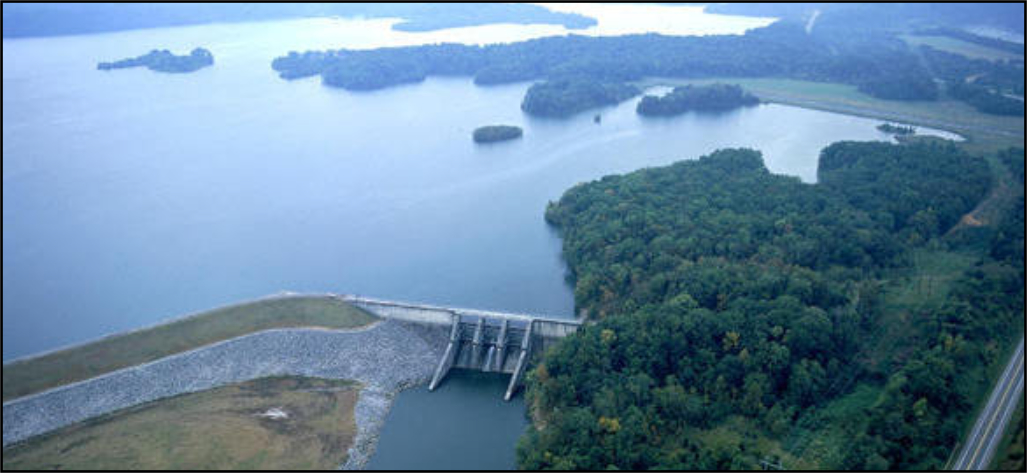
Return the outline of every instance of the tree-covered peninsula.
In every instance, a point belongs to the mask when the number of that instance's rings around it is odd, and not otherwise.
[[[724,111],[747,106],[759,105],[759,99],[736,84],[722,84],[718,83],[706,85],[688,85],[676,87],[669,93],[660,97],[648,95],[642,98],[636,109],[638,114],[646,116],[670,116],[677,115],[690,111]]]
[[[945,250],[940,237],[987,194],[991,177],[987,162],[948,144],[918,143],[901,144],[841,142],[823,150],[818,184],[807,185],[792,177],[770,174],[756,150],[721,150],[703,158],[601,179],[573,187],[547,209],[545,218],[559,229],[573,281],[576,306],[596,320],[548,352],[528,377],[527,397],[533,425],[517,447],[519,466],[529,469],[758,469],[767,465],[801,469],[943,468],[981,389],[984,370],[995,365],[1023,313],[1023,261],[977,253],[977,266]],[[1022,255],[1022,230],[979,239],[1004,249],[1016,237]],[[913,296],[935,301],[921,311],[909,312]],[[911,268],[912,279],[892,279]],[[1023,150],[1009,151],[1022,162]],[[935,272],[954,276],[937,280]]]
[[[733,77],[780,77],[838,82],[857,85],[861,90],[881,98],[909,100],[932,100],[937,97],[936,85],[918,57],[901,43],[886,38],[839,44],[844,38],[809,36],[801,23],[779,22],[766,27],[751,30],[742,35],[692,36],[683,37],[648,34],[612,37],[558,36],[513,43],[482,46],[444,44],[359,50],[342,50],[314,52],[292,52],[273,61],[271,66],[285,79],[320,75],[326,85],[356,90],[373,89],[420,81],[431,75],[472,75],[476,84],[483,85],[583,76],[602,82],[623,82],[650,77],[697,78],[714,76]]]
[[[519,138],[523,135],[523,131],[520,127],[505,125],[491,125],[477,128],[473,133],[473,140],[477,143],[490,143],[510,140]]]
[[[112,62],[100,62],[96,68],[100,70],[107,70],[140,67],[145,67],[153,71],[171,73],[188,73],[213,65],[214,59],[211,52],[203,48],[195,48],[187,55],[176,55],[167,50],[153,50],[146,54],[133,58],[129,58]]]
[[[542,38],[516,43],[481,46],[445,44],[375,49],[293,52],[273,60],[272,66],[282,78],[289,79],[320,75],[325,85],[355,90],[368,90],[421,81],[431,75],[460,75],[473,77],[476,84],[485,85],[534,80],[552,80],[582,76],[604,83],[628,82],[649,77],[696,79],[714,77],[737,78],[781,78],[853,85],[861,92],[880,99],[904,101],[933,101],[947,97],[967,102],[983,113],[1013,115],[1022,114],[1023,103],[1015,98],[1023,95],[1023,62],[973,59],[924,47],[913,48],[901,36],[923,30],[921,16],[931,16],[929,9],[867,5],[852,9],[826,7],[813,23],[807,15],[784,15],[784,19],[766,27],[749,30],[745,34],[679,37],[651,34],[610,37],[567,36]],[[813,6],[804,4],[799,11],[807,11]],[[895,18],[881,13],[890,10]]]
[[[582,77],[553,80],[534,84],[527,91],[521,105],[521,109],[529,114],[543,117],[567,117],[583,111],[602,106],[613,105],[637,95],[641,92],[637,87],[619,82],[602,82]]]

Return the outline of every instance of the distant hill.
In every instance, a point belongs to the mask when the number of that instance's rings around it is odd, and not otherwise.
[[[498,23],[541,24],[560,24],[569,29],[582,29],[597,24],[595,19],[576,14],[554,12],[540,6],[524,4],[388,4],[358,3],[344,4],[290,3],[228,4],[222,3],[200,4],[196,3],[180,4],[8,4],[3,4],[3,37],[7,38],[87,34],[137,29],[223,22],[239,22],[308,17],[357,16],[376,18],[397,17],[405,19],[392,27],[405,31],[428,31],[437,29]]]
[[[815,10],[821,12],[817,21],[822,24],[854,26],[873,29],[930,25],[957,27],[971,27],[988,26],[1024,34],[1024,3],[770,3],[721,3],[709,5],[705,11],[710,13],[781,18],[795,20],[807,20]]]

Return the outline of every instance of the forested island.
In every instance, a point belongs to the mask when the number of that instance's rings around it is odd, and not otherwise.
[[[195,48],[187,55],[176,55],[167,50],[153,50],[146,54],[133,58],[129,58],[112,62],[100,62],[97,67],[98,70],[108,70],[139,67],[145,67],[153,71],[171,73],[188,73],[213,65],[214,59],[211,52],[203,48]]]
[[[690,111],[724,111],[747,106],[759,105],[759,99],[753,95],[745,91],[739,85],[718,83],[706,85],[689,85],[676,87],[669,93],[661,97],[646,95],[639,103],[636,110],[638,114],[646,116],[674,116]]]
[[[912,135],[916,133],[916,128],[911,126],[896,125],[889,123],[884,123],[875,127],[880,131],[894,135],[905,136]]]
[[[515,139],[519,138],[523,135],[523,131],[520,127],[505,125],[493,125],[480,127],[474,130],[473,135],[473,140],[477,143],[490,143]]]
[[[902,267],[918,267],[925,255],[945,255],[939,239],[987,194],[992,179],[987,163],[948,143],[903,144],[840,142],[822,151],[817,185],[768,172],[758,152],[744,149],[721,150],[699,159],[576,185],[548,207],[545,218],[559,229],[573,280],[576,306],[597,321],[562,342],[529,374],[527,398],[534,426],[518,445],[519,466],[528,469],[758,469],[769,464],[801,469],[937,469],[943,467],[986,385],[983,374],[1000,360],[994,345],[1007,346],[1024,309],[1023,230],[971,233],[974,244],[993,248],[936,291],[946,291],[928,311],[899,316],[892,293],[912,282],[885,284],[885,276]],[[1000,161],[1023,164],[1022,148],[1000,153]],[[1013,226],[1024,217],[1010,214]]]
[[[567,117],[592,108],[610,105],[614,105],[637,95],[642,91],[635,86],[616,82],[602,82],[581,77],[553,80],[534,84],[527,91],[521,105],[522,110],[532,115],[544,117]]]

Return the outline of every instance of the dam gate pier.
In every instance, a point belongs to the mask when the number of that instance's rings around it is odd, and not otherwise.
[[[450,327],[447,346],[435,369],[428,390],[436,389],[452,368],[504,373],[512,375],[503,399],[509,402],[520,385],[525,371],[532,360],[560,339],[576,331],[581,325],[581,321],[532,315],[429,305],[383,300],[343,294],[342,300],[381,317],[429,325],[442,325]]]

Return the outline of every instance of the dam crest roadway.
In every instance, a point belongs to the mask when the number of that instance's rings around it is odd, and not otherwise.
[[[450,327],[447,346],[435,369],[428,390],[435,390],[453,368],[512,374],[503,400],[510,401],[520,384],[527,366],[533,357],[542,353],[560,339],[578,330],[582,323],[578,320],[537,315],[440,306],[377,299],[351,295],[338,295],[341,300],[383,318],[400,320],[420,324]]]

